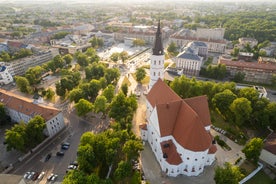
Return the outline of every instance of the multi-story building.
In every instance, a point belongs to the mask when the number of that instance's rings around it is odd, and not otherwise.
[[[13,82],[13,78],[10,73],[7,69],[6,66],[0,66],[0,85],[12,83],[10,82]]]
[[[27,57],[19,59],[9,62],[2,63],[0,64],[6,66],[8,70],[12,76],[19,75],[24,75],[26,71],[27,71],[29,67],[33,67],[39,65],[41,65],[49,61],[53,58],[53,54],[52,54],[51,50],[47,50],[49,51],[42,51],[34,55]]]
[[[226,66],[227,72],[231,75],[229,76],[234,77],[238,72],[246,74],[244,80],[246,81],[259,83],[270,84],[272,79],[272,75],[276,73],[276,65],[272,64],[259,63],[255,62],[234,61],[230,60],[232,59],[227,59],[223,57],[220,57],[218,62],[219,64],[223,64]]]
[[[247,44],[252,48],[258,44],[258,41],[256,39],[252,38],[251,38],[241,37],[243,38],[239,38],[239,44],[242,46],[246,46]]]
[[[176,63],[176,67],[177,69],[181,69],[183,74],[190,76],[198,76],[203,62],[203,57],[200,57],[199,54],[199,50],[202,56],[203,55],[207,56],[207,46],[205,43],[199,42],[190,42],[183,50],[180,54],[179,53],[175,59],[174,57],[174,62]]]
[[[224,34],[224,29],[206,29],[208,30],[203,29],[199,29],[195,31],[191,30],[183,29],[178,32],[171,35],[169,39],[170,44],[172,42],[174,42],[180,48],[187,45],[189,42],[196,41],[203,42],[207,45],[209,53],[210,52],[224,53],[227,43],[228,42],[224,39],[223,38],[222,34]],[[216,37],[215,33],[216,33],[219,32],[219,33]]]
[[[64,128],[65,124],[64,125],[64,120],[62,112],[52,107],[35,104],[32,100],[22,97],[10,92],[0,89],[0,102],[4,104],[5,109],[8,116],[10,116],[12,121],[14,122],[18,122],[22,121],[26,123],[28,123],[33,117],[37,115],[41,115],[45,120],[46,124],[46,127],[44,131],[44,134],[51,137]]]
[[[162,81],[165,74],[155,75],[160,72],[163,72],[164,64],[161,64],[164,56],[162,44],[161,40],[160,23],[159,23],[154,45],[152,59],[150,66],[151,70],[150,75],[151,80],[150,85],[150,90],[147,96],[147,113],[146,117],[148,123],[140,126],[141,134],[142,139],[148,142],[157,160],[161,167],[161,170],[169,176],[176,176],[182,174],[189,176],[196,176],[203,172],[205,166],[210,165],[214,162],[215,158],[216,147],[213,143],[213,139],[210,133],[210,128],[211,124],[207,98],[206,96],[201,96],[183,100],[164,82]]]

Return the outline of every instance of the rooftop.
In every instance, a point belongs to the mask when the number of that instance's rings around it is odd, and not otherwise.
[[[264,143],[264,145],[263,149],[264,149],[270,152],[275,155],[276,155],[276,133],[273,133],[267,137]]]

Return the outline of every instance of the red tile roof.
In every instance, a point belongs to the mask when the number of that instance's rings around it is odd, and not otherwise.
[[[32,103],[32,100],[24,98],[21,97],[13,93],[0,89],[0,102],[4,104],[5,107],[9,108],[27,115],[30,116],[40,115],[47,121],[51,119],[61,112],[61,111],[58,110],[54,108],[43,106],[36,104]]]
[[[264,143],[264,145],[263,149],[264,149],[270,152],[275,155],[276,155],[276,133],[273,133],[267,137]]]
[[[181,158],[181,157],[177,151],[176,147],[172,141],[173,140],[167,140],[169,141],[164,141],[160,143],[163,154],[164,155],[165,153],[167,157],[166,160],[169,164],[174,165],[178,165],[183,162]],[[165,146],[163,145],[168,144]]]
[[[157,109],[158,120],[159,122],[160,136],[162,137],[172,135],[178,143],[186,149],[194,151],[204,151],[212,146],[212,139],[209,134],[204,127],[211,124],[207,98],[206,96],[201,96],[183,100],[168,86],[160,79],[154,85],[148,94],[147,98],[151,105]]]
[[[184,99],[185,102],[198,114],[202,121],[205,127],[211,125],[211,121],[209,109],[207,96],[205,94],[204,96],[200,96],[191,98]]]
[[[156,104],[164,104],[168,102],[173,101],[181,100],[181,98],[168,86],[159,78],[152,88],[149,92],[147,96],[147,99],[150,103],[152,107],[155,107]]]

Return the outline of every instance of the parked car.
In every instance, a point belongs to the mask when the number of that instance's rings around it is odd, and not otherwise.
[[[64,145],[63,144],[61,148],[64,150],[70,149],[69,148],[69,146]]]
[[[40,180],[44,177],[45,173],[46,172],[41,172],[38,177],[37,179]]]
[[[46,162],[51,158],[52,154],[50,152],[45,158],[45,162]]]
[[[36,172],[35,173],[32,177],[31,179],[34,181],[38,178],[39,174],[40,173]]]
[[[23,177],[25,179],[29,178],[28,177],[31,173],[32,172],[26,172]]]
[[[51,181],[55,181],[57,179],[58,175],[56,175],[56,174],[52,176]]]
[[[56,154],[56,156],[64,156],[64,152],[60,151],[59,150]]]
[[[28,175],[27,179],[30,179],[28,180],[32,179],[32,178],[35,173],[36,172],[32,172]]]
[[[50,181],[51,181],[51,180],[54,175],[52,172],[48,177],[47,180]]]
[[[70,146],[70,143],[66,142],[62,143],[62,146],[66,145],[64,146]]]

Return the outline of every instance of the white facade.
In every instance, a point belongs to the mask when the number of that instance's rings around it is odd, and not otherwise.
[[[12,82],[13,82],[13,78],[9,71],[8,70],[5,66],[0,66],[0,85],[3,84],[8,84]]]
[[[275,168],[276,168],[276,155],[264,149],[261,151],[260,159],[262,160],[271,166]]]
[[[165,56],[163,55],[153,55],[151,56],[150,71],[150,78],[149,89],[153,88],[152,87],[156,82],[159,78],[164,79],[164,64]]]

